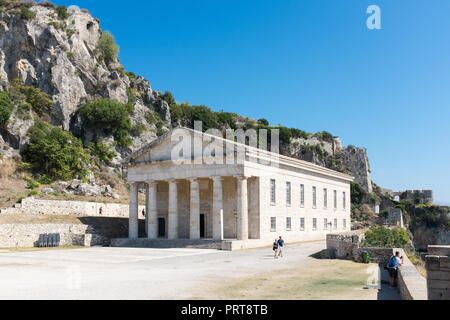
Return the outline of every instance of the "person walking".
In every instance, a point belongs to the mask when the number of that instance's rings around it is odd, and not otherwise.
[[[402,266],[403,266],[403,255],[401,258],[399,252],[396,252],[394,256],[391,257],[386,267],[388,270],[390,278],[390,286],[395,288],[395,284],[398,276],[398,268]]]
[[[101,217],[103,213],[103,209],[101,206],[99,210],[99,214]]]
[[[279,240],[275,239],[273,244],[274,258],[277,259],[278,259],[278,241]]]
[[[282,258],[283,258],[283,253],[285,245],[285,243],[282,237],[283,236],[280,236],[278,242],[277,240],[278,246],[278,256]]]
[[[143,209],[142,212],[143,217],[145,217],[145,209]]]

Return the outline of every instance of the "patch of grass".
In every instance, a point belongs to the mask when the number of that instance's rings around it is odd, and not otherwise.
[[[269,300],[278,299],[300,300],[353,299],[358,299],[366,295],[373,295],[373,292],[361,290],[366,285],[368,276],[367,271],[368,265],[358,264],[350,261],[332,260],[310,260],[307,266],[302,266],[299,268],[292,267],[288,269],[275,272],[269,272],[243,278],[239,278],[224,285],[214,288],[212,294],[219,299]],[[202,294],[196,294],[197,297]]]

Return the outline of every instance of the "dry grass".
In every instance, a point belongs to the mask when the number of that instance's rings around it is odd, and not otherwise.
[[[10,176],[15,173],[16,169],[16,161],[15,161],[12,159],[5,159],[1,165],[0,166],[0,179],[2,178],[6,178]]]
[[[22,178],[12,177],[5,178],[0,178],[0,209],[4,209],[12,207],[19,199],[27,196],[29,191],[27,189],[26,182]]]
[[[9,215],[0,215],[0,224],[82,224],[78,217],[66,215],[37,215],[15,214]]]
[[[263,273],[248,277],[240,278],[228,283],[209,289],[211,291],[195,294],[195,299],[203,299],[208,298],[231,300],[275,300],[279,299],[284,300],[329,300],[376,299],[377,295],[377,290],[364,290],[369,276],[367,272],[369,265],[355,263],[351,261],[337,260],[323,260],[309,259],[307,265],[273,272]],[[204,291],[203,287],[200,291]]]

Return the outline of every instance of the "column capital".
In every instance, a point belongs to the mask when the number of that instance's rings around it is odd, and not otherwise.
[[[188,178],[186,179],[192,183],[195,182],[199,182],[199,178],[197,177],[193,177],[192,178]]]
[[[146,181],[146,185],[147,184],[150,186],[156,186],[158,183],[158,181],[153,180],[151,181]]]
[[[234,175],[234,177],[238,180],[248,180],[246,179],[250,178],[244,175]]]
[[[211,180],[216,181],[223,181],[224,179],[224,177],[222,176],[214,176],[210,177]]]
[[[169,179],[171,180],[166,180],[166,182],[170,184],[174,184],[178,183],[178,180],[176,179]]]

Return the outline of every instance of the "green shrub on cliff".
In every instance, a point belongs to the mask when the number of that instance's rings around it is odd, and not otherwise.
[[[89,149],[90,150],[92,155],[93,155],[101,162],[108,164],[110,164],[111,160],[117,155],[115,151],[105,144],[104,144],[102,140],[101,140],[96,143],[92,143],[90,144]]]
[[[37,13],[31,10],[27,7],[26,6],[22,6],[20,9],[20,14],[23,19],[31,20],[35,18]]]
[[[101,54],[99,59],[105,60],[106,64],[107,63],[113,62],[116,58],[119,52],[119,47],[116,45],[115,40],[113,36],[110,32],[107,31],[100,36],[97,46]]]
[[[64,20],[68,18],[69,16],[67,8],[63,5],[59,6],[58,5],[55,9],[57,13],[58,17],[60,20]]]
[[[79,108],[78,113],[84,120],[84,125],[86,129],[95,130],[101,129],[104,133],[113,135],[118,146],[127,147],[131,145],[132,141],[129,135],[129,131],[131,130],[131,122],[129,112],[129,106],[113,100],[105,99],[90,102]]]
[[[28,134],[30,139],[29,143],[25,145],[22,154],[24,160],[30,169],[35,173],[45,174],[49,177],[53,179],[69,180],[79,175],[83,176],[85,174],[83,164],[88,162],[89,158],[83,148],[81,141],[68,132],[44,122],[38,122],[29,129]]]
[[[403,228],[390,229],[382,227],[373,227],[368,231],[366,232],[365,237],[361,244],[361,247],[368,247],[391,248],[404,248],[408,244],[409,238],[407,233]]]
[[[0,92],[0,124],[6,122],[9,118],[11,114],[12,106],[12,102],[7,92],[1,91]]]
[[[45,114],[51,114],[53,110],[53,102],[50,95],[42,91],[38,88],[31,86],[27,86],[23,84],[22,80],[16,79],[11,82],[10,91],[10,95],[13,100],[19,103],[27,103],[31,106],[33,111],[37,113],[39,116],[43,116]]]

